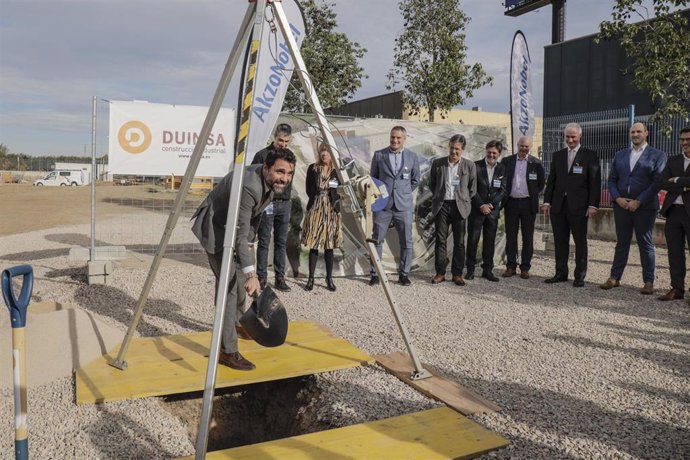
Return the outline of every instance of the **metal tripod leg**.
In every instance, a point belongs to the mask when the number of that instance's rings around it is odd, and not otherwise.
[[[295,63],[295,67],[312,110],[315,115],[323,137],[331,148],[336,169],[341,184],[351,191],[352,187],[347,187],[350,182],[348,174],[341,166],[340,156],[330,130],[322,107],[315,93],[314,88],[301,55],[294,39],[289,29],[289,23],[280,2],[271,2],[270,5],[274,10],[278,25],[287,43],[291,55]],[[403,321],[401,312],[398,308],[392,294],[387,277],[384,271],[373,244],[369,242],[368,246],[369,254],[378,275],[381,280],[385,294],[414,365],[415,370],[411,376],[412,379],[419,379],[432,376],[429,372],[423,368],[419,360],[410,335]],[[365,214],[360,211],[359,216],[359,227],[363,241],[367,241],[369,236],[364,233],[366,227]],[[353,196],[353,203],[358,203],[357,198]]]
[[[160,264],[174,229],[179,218],[184,201],[206,145],[206,141],[214,124],[236,66],[243,50],[242,44],[248,40],[249,32],[249,27],[255,8],[250,3],[244,18],[239,32],[218,85],[207,115],[203,125],[170,214],[167,221],[163,235],[135,309],[134,315],[119,351],[117,358],[108,364],[122,370],[127,369],[127,364],[124,359],[130,343],[139,322]]]

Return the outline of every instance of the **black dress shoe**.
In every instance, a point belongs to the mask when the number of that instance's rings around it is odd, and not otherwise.
[[[369,281],[369,285],[372,286],[379,284],[379,277],[377,276],[371,276],[370,280]]]
[[[545,279],[544,282],[548,284],[558,283],[561,282],[565,282],[567,281],[567,277],[556,275],[551,278]]]
[[[401,284],[403,286],[409,286],[411,285],[411,281],[409,279],[407,275],[400,275],[399,278],[399,284]]]
[[[475,278],[474,273],[475,272],[470,272],[468,271],[464,277],[465,280],[473,280]]]
[[[245,358],[238,352],[230,353],[225,353],[220,351],[219,359],[219,363],[229,367],[233,369],[245,371],[254,370],[256,366]]]
[[[336,287],[334,283],[332,278],[328,277],[327,276],[326,281],[327,289],[331,291],[336,291]]]
[[[314,283],[314,279],[313,277],[309,277],[304,289],[307,291],[309,291],[313,290]]]
[[[575,279],[573,282],[573,286],[576,287],[584,287],[585,283],[583,279]]]
[[[499,278],[495,276],[493,272],[485,272],[482,274],[482,278],[486,279],[493,282],[498,282],[499,280]]]
[[[278,280],[277,278],[274,284],[274,287],[280,291],[285,292],[289,292],[291,289],[287,284],[283,278],[279,278]]]

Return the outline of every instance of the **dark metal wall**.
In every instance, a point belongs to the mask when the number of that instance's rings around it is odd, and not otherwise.
[[[400,92],[396,92],[352,102],[336,108],[330,108],[325,110],[326,114],[370,118],[379,117],[391,119],[402,119],[403,113],[403,106]]]

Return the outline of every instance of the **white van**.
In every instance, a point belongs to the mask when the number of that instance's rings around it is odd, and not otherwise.
[[[33,182],[33,186],[75,186],[84,185],[84,173],[80,170],[54,170],[44,177]]]

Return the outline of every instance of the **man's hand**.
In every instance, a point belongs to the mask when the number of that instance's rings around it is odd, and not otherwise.
[[[480,212],[484,215],[487,215],[491,213],[491,206],[488,204],[484,204],[479,207]]]
[[[628,203],[628,207],[627,209],[631,212],[635,212],[640,206],[640,201],[636,200],[630,200]]]
[[[545,216],[549,216],[550,214],[550,204],[543,204],[541,207],[542,210]]]
[[[258,293],[260,289],[260,284],[258,278],[254,272],[249,273],[251,274],[246,274],[246,279],[244,284],[244,288],[247,294],[251,297]]]
[[[623,209],[628,210],[630,200],[625,198],[619,197],[615,199],[615,201],[617,205]]]
[[[591,207],[587,209],[586,213],[586,217],[589,218],[593,216],[597,213],[598,210],[595,208],[591,208]]]

